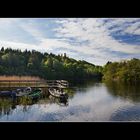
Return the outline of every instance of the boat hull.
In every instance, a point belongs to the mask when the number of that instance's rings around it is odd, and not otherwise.
[[[16,92],[12,91],[0,91],[0,97],[16,97]]]
[[[49,89],[50,96],[51,95],[54,97],[62,99],[66,99],[64,98],[68,99],[68,95],[65,93],[58,92],[57,90],[53,89]]]
[[[41,97],[42,91],[43,90],[38,89],[36,90],[31,92],[28,96],[33,99],[36,99]]]

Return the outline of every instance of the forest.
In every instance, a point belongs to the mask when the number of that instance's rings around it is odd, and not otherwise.
[[[3,49],[5,48],[3,46],[0,51],[0,75],[13,76],[11,75],[22,76],[38,76],[41,78],[47,79],[49,80],[53,79],[57,80],[58,79],[71,80],[92,79],[102,79],[106,81],[116,81],[131,82],[129,83],[136,82],[140,82],[140,59],[138,59],[134,58],[130,60],[126,60],[118,62],[108,62],[103,66],[95,65],[90,63],[83,60],[76,60],[72,58],[69,58],[66,53],[62,54],[56,55],[52,53],[46,53],[48,52],[42,53],[34,50],[30,51],[25,50],[23,51],[16,49],[18,50],[14,50],[10,48]]]
[[[104,66],[103,71],[103,79],[106,81],[119,81],[127,83],[139,83],[140,81],[140,59],[132,58],[134,59],[128,60],[127,60],[119,62],[109,62]]]
[[[83,60],[83,61],[80,60],[78,61],[72,58],[70,58],[65,54],[56,55],[52,53],[48,54],[47,52],[43,53],[34,50],[30,51],[25,50],[25,51],[18,50],[14,50],[10,48],[3,49],[5,48],[3,46],[0,51],[0,75],[5,75],[9,76],[13,75],[22,76],[39,76],[40,78],[49,79],[62,79],[66,80],[71,79],[86,79],[91,78],[100,79],[102,76],[102,70],[103,70],[101,66],[96,66]]]

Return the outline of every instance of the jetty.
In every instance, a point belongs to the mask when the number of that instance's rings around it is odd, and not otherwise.
[[[32,88],[36,87],[41,88],[62,88],[60,89],[67,88],[69,86],[68,81],[64,80],[0,80],[0,87],[12,87],[16,88],[21,87],[26,87],[30,86]]]
[[[19,78],[21,77],[12,78],[14,77],[8,77],[4,78],[6,77],[2,78],[4,79],[0,78],[0,89],[2,89],[2,91],[0,91],[0,95],[4,95],[3,94],[7,96],[12,94],[13,96],[13,92],[10,91],[14,91],[18,92],[16,93],[20,92],[20,94],[16,94],[18,97],[23,96],[27,94],[28,96],[28,92],[23,91],[20,89],[27,89],[25,88],[30,87],[32,89],[40,89],[44,92],[42,92],[44,95],[55,94],[54,96],[57,97],[58,93],[59,90],[59,94],[60,99],[63,95],[62,94],[63,92],[64,94],[63,89],[68,88],[69,84],[68,81],[64,80],[47,80],[34,77],[33,78],[31,77],[32,78],[25,77]],[[8,89],[9,90],[8,92],[6,91],[7,92],[4,91]],[[52,89],[51,91],[50,93],[50,89]],[[30,91],[29,92],[30,94]]]

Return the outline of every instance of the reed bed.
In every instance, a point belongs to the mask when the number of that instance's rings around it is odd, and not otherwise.
[[[0,76],[0,81],[4,81],[2,80],[7,81],[13,81],[17,80],[18,81],[31,80],[44,80],[38,77],[32,76]]]

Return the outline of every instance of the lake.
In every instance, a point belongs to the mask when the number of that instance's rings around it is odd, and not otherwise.
[[[60,100],[50,96],[48,97],[44,97],[31,103],[29,103],[24,100],[20,102],[14,101],[11,99],[4,98],[0,98],[0,121],[8,121],[41,122],[51,122],[57,121],[62,122],[92,122],[115,121],[140,121],[140,85],[125,85],[121,83],[105,83],[97,81],[83,81],[79,82],[76,82],[70,85],[69,89],[65,89],[69,96],[68,100],[65,102],[61,102]]]

